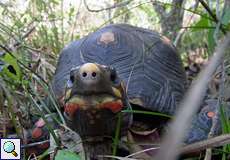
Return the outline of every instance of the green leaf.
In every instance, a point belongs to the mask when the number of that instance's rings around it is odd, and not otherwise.
[[[205,28],[208,28],[209,26],[209,19],[205,18],[206,17],[201,17],[199,21],[195,23],[196,24],[191,27],[193,27],[191,31],[194,32],[202,30]]]
[[[73,16],[74,14],[75,8],[73,7],[71,7],[69,13],[69,17]]]
[[[58,151],[55,157],[55,160],[80,160],[80,156],[73,152],[72,152],[65,150],[58,150]]]
[[[22,76],[21,70],[18,64],[16,59],[9,54],[5,54],[2,58],[1,56],[1,60],[5,62],[5,64],[3,68],[3,73],[10,78],[14,80],[19,82],[21,80],[21,76]]]

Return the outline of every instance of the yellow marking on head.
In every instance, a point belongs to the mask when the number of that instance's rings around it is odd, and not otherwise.
[[[100,102],[99,103],[97,99],[92,99],[89,101],[91,105],[98,105]]]
[[[113,87],[112,88],[113,92],[117,97],[122,98],[122,96],[121,92],[117,89]]]
[[[65,99],[69,99],[71,94],[71,89],[68,89],[65,94]]]
[[[73,103],[77,104],[81,106],[84,106],[85,105],[85,101],[78,97],[74,97],[72,98],[67,102],[69,103]]]
[[[112,97],[107,97],[103,99],[102,103],[104,103],[114,101],[114,98]]]
[[[87,72],[85,73],[89,73],[90,71],[90,73],[95,72],[97,73],[101,71],[100,70],[96,64],[92,63],[88,63],[84,64],[81,68],[80,66],[80,73]]]

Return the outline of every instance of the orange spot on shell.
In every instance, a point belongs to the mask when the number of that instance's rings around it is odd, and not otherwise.
[[[35,128],[32,132],[32,138],[37,139],[41,137],[43,132],[42,133],[42,129],[40,128]]]
[[[39,119],[35,124],[35,126],[41,128],[45,125],[45,121],[43,119]]]
[[[63,110],[71,116],[73,116],[75,112],[79,109],[79,105],[74,103],[69,103],[65,105],[65,110]]]
[[[109,44],[110,42],[114,42],[115,40],[114,33],[110,32],[104,32],[106,33],[102,33],[99,41],[105,43],[105,44]]]
[[[116,113],[120,111],[121,111],[121,110],[123,106],[122,102],[119,100],[120,101],[107,102],[100,105],[100,108],[104,108],[109,109],[114,113]]]
[[[209,118],[213,118],[215,115],[215,113],[211,111],[207,113],[207,115]]]

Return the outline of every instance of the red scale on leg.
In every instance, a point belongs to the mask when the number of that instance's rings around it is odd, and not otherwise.
[[[40,128],[35,128],[32,132],[32,138],[35,139],[39,139],[43,134],[42,129]]]

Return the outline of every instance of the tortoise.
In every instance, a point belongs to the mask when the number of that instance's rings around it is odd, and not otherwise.
[[[100,29],[79,40],[70,43],[61,52],[52,82],[52,88],[58,100],[63,106],[63,113],[66,119],[68,126],[79,134],[85,141],[84,146],[88,148],[89,156],[94,159],[96,154],[111,154],[111,148],[112,140],[117,128],[119,122],[120,124],[120,136],[127,136],[127,131],[137,120],[151,128],[162,123],[158,121],[160,117],[154,118],[151,116],[146,119],[146,115],[139,116],[132,114],[132,110],[137,110],[152,111],[172,115],[175,113],[182,98],[186,90],[186,77],[183,65],[180,56],[170,40],[156,32],[147,29],[136,27],[126,24],[113,24]],[[190,143],[204,139],[206,139],[211,126],[211,118],[207,112],[202,110],[195,118],[185,142]],[[105,144],[103,148],[102,144]]]

